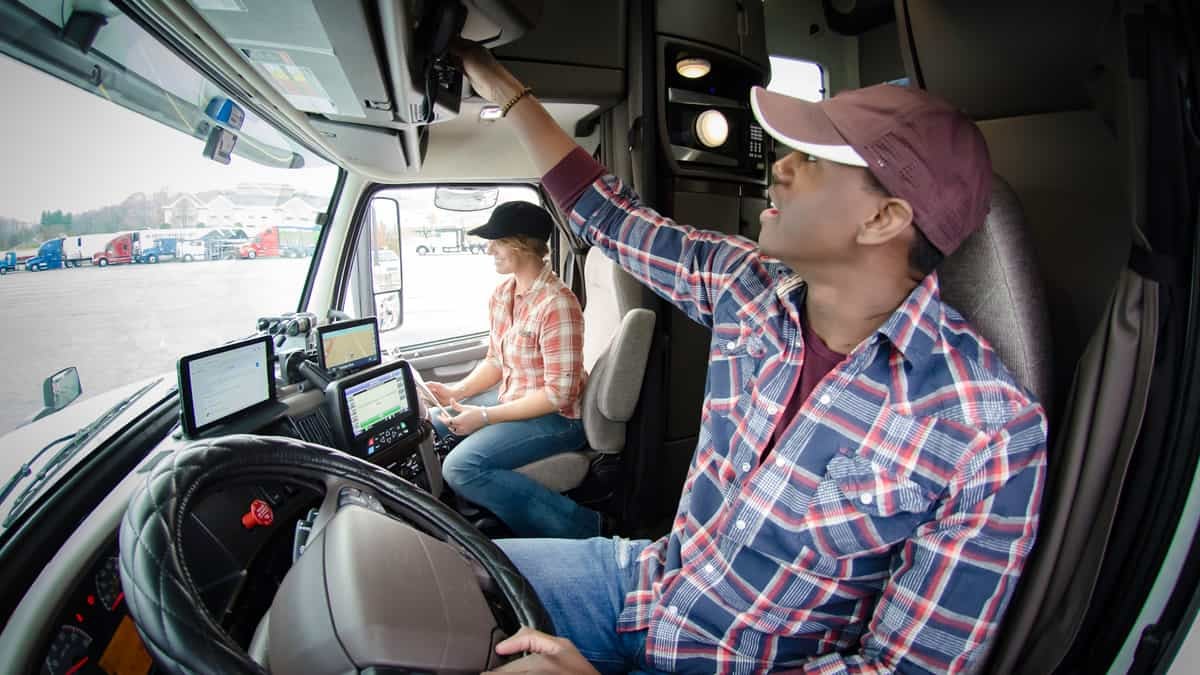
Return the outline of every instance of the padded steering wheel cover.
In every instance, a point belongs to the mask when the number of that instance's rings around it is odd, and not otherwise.
[[[224,480],[251,475],[291,476],[313,480],[333,476],[371,488],[383,499],[411,512],[471,554],[483,565],[512,607],[520,623],[553,634],[553,624],[532,587],[499,548],[456,513],[420,489],[381,468],[335,450],[287,438],[237,435],[196,442],[157,465],[131,500],[120,528],[120,576],[127,604],[145,644],[157,663],[171,672],[266,673],[225,632],[200,603],[199,592],[184,561],[181,540],[182,526],[204,487]]]

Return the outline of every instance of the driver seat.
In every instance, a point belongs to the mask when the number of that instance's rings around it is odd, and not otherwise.
[[[585,299],[584,318],[584,365],[589,374],[582,396],[582,413],[587,445],[579,451],[558,454],[520,467],[516,470],[560,494],[584,484],[594,460],[617,455],[624,449],[626,425],[632,416],[638,400],[654,330],[656,317],[652,311],[641,307],[642,287],[636,280],[598,250],[586,256],[584,264]]]

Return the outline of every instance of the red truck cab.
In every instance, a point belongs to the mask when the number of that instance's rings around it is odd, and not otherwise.
[[[242,245],[239,249],[240,258],[251,259],[262,257],[280,257],[280,251],[279,227],[270,227],[260,231],[252,240]]]
[[[137,238],[137,234],[125,233],[116,236],[107,243],[103,251],[96,253],[92,256],[92,263],[97,266],[103,267],[114,264],[127,264],[133,261],[134,254],[133,247]]]

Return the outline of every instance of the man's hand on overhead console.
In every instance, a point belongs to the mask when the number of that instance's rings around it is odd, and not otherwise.
[[[531,93],[523,94],[525,86],[486,50],[477,44],[461,41],[452,47],[452,51],[462,60],[464,71],[476,93],[492,103],[501,106],[512,105],[505,116],[510,122],[528,153],[538,174],[544,174],[578,146],[573,140],[555,121]]]
[[[505,67],[498,63],[489,51],[479,45],[463,40],[451,49],[462,59],[464,72],[476,93],[493,104],[502,105],[522,91],[524,87]]]

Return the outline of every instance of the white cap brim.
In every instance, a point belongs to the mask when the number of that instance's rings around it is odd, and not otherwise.
[[[835,144],[816,142],[840,137],[818,104],[772,92],[756,86],[752,88],[750,99],[754,116],[763,129],[775,139],[795,150],[838,163],[866,168],[868,164],[854,148],[844,142]]]

